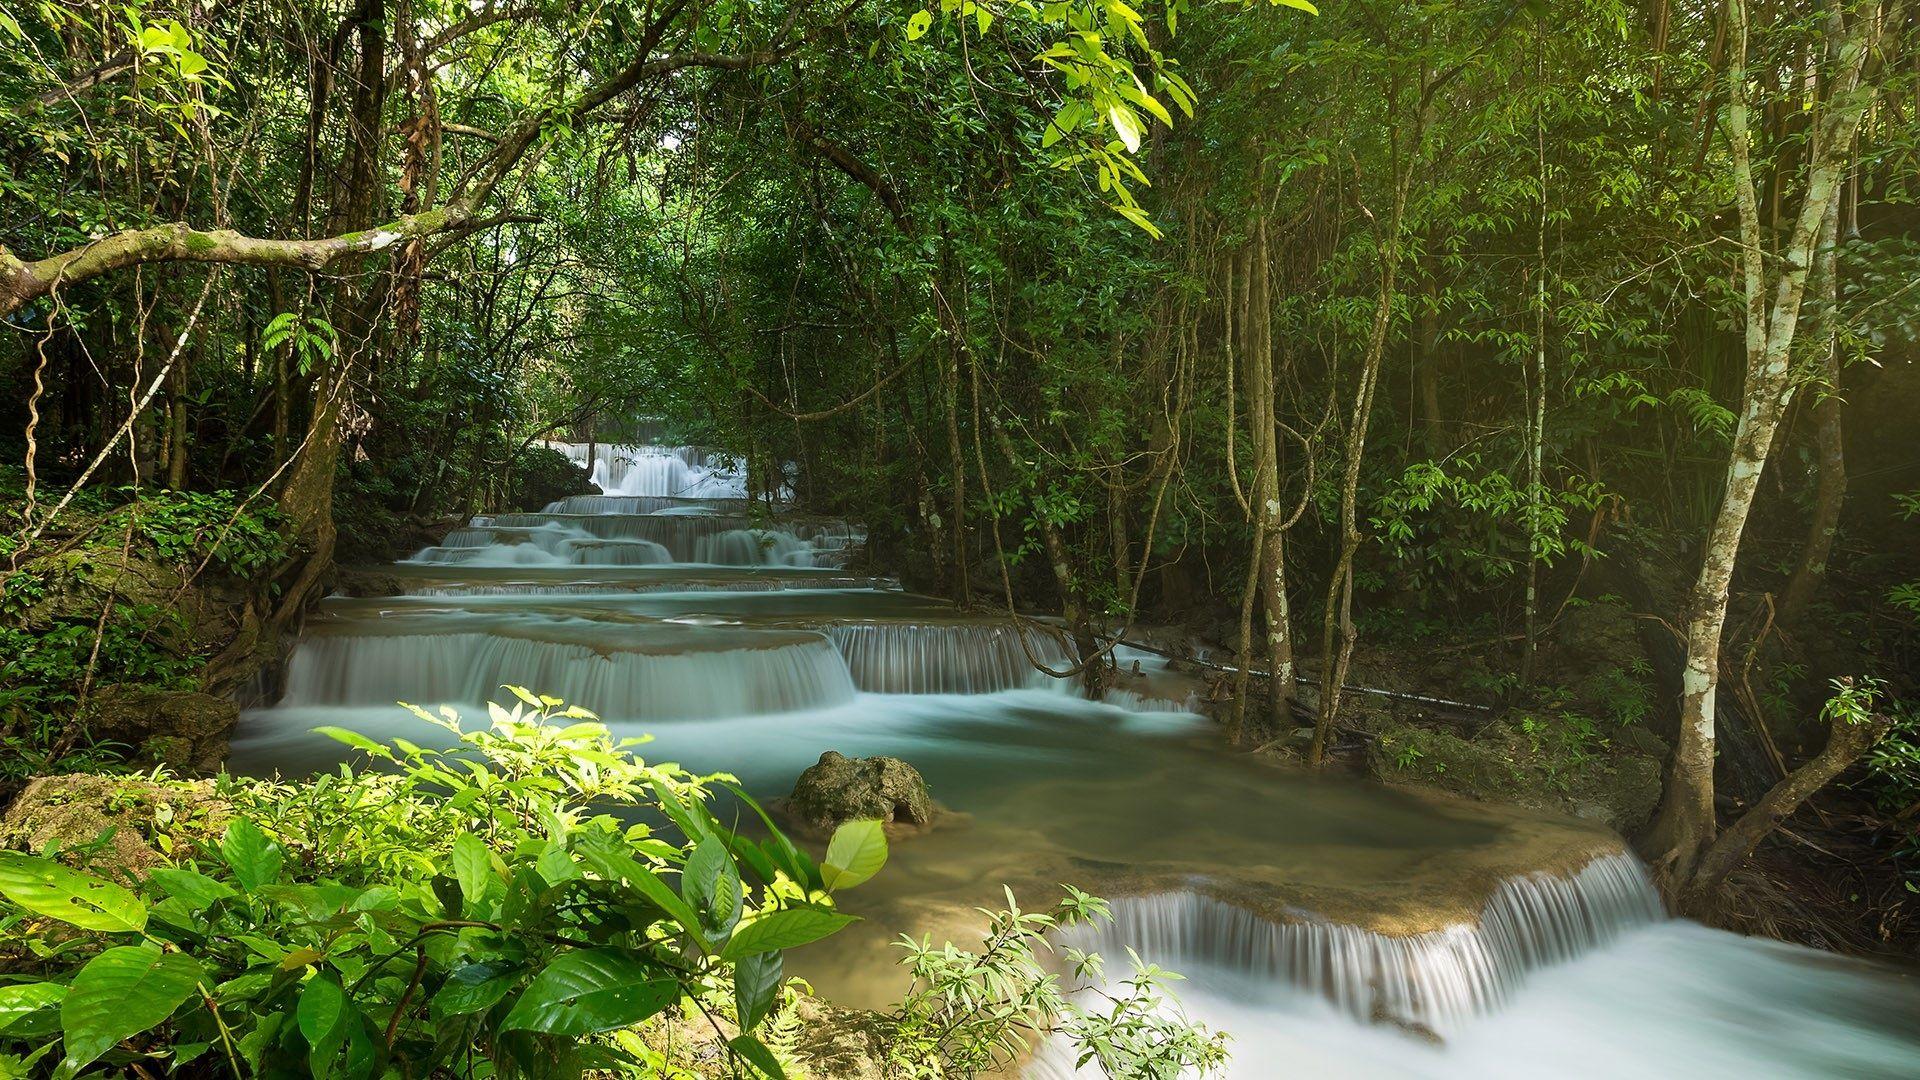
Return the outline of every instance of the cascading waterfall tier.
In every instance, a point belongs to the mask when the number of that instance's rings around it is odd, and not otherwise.
[[[589,471],[591,481],[609,496],[745,498],[746,478],[741,472],[724,464],[717,464],[707,450],[701,448],[641,445],[556,443],[549,444]]]
[[[1009,623],[841,623],[824,628],[845,659],[854,681],[863,690],[882,693],[941,694],[985,694],[1016,688],[1066,686],[1068,681],[1052,678],[1036,668],[1026,653],[1030,648],[1035,659],[1057,670],[1072,666],[1061,641],[1043,631],[1026,631],[1027,650],[1022,648],[1019,629]]]
[[[756,528],[743,517],[659,512],[634,514],[520,513],[476,516],[469,525],[452,530],[441,544],[423,549],[407,561],[417,564],[492,566],[635,566],[680,563],[731,566],[831,567],[842,565],[850,551],[864,540],[864,532],[843,522],[797,521],[778,529]]]
[[[1132,946],[1147,961],[1179,970],[1184,963],[1216,965],[1258,977],[1279,980],[1324,997],[1358,1020],[1399,1023],[1441,1033],[1503,1004],[1531,971],[1571,959],[1613,940],[1626,929],[1661,921],[1666,913],[1641,863],[1629,853],[1599,855],[1570,877],[1539,872],[1506,880],[1490,897],[1477,922],[1402,938],[1322,921],[1274,923],[1232,904],[1191,891],[1114,900],[1112,924],[1076,927],[1060,934],[1061,944],[1116,957]]]
[[[395,701],[480,703],[498,695],[502,683],[531,686],[569,701],[586,703],[611,720],[700,719],[785,712],[847,703],[856,690],[837,651],[823,635],[791,631],[756,631],[720,637],[712,648],[694,645],[675,651],[626,650],[552,639],[558,628],[539,629],[540,636],[509,632],[317,634],[302,643],[290,662],[283,706],[384,705]],[[575,636],[585,639],[608,636],[606,628],[582,627]],[[701,628],[675,628],[691,642],[700,642]]]

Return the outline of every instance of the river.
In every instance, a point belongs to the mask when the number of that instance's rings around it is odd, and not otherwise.
[[[1035,907],[1068,881],[1115,899],[1115,923],[1077,936],[1123,966],[1126,946],[1189,977],[1177,986],[1188,1015],[1234,1034],[1232,1076],[1635,1077],[1649,1076],[1920,1077],[1920,982],[1912,974],[1666,918],[1643,870],[1612,833],[1588,823],[1304,773],[1225,751],[1212,725],[1190,711],[1192,686],[1150,654],[1121,656],[1140,676],[1106,702],[1090,702],[1029,662],[1066,663],[1053,636],[972,615],[845,568],[865,536],[847,523],[795,516],[769,528],[749,520],[741,476],[694,448],[563,446],[607,494],[562,500],[542,512],[484,516],[384,573],[394,596],[327,599],[309,622],[276,704],[246,711],[232,749],[236,773],[299,775],[341,760],[341,746],[310,731],[323,723],[422,741],[434,731],[392,703],[454,703],[476,718],[508,682],[594,708],[619,734],[652,735],[646,757],[735,774],[756,797],[778,798],[823,751],[901,757],[917,767],[949,814],[930,834],[899,841],[883,874],[844,901],[864,922],[793,957],[791,969],[843,1004],[881,1008],[904,988],[892,942],[902,932],[963,940],[980,929],[973,907],[998,902],[1004,883]],[[1071,1075],[1054,1048],[1029,1066],[1033,1076]]]

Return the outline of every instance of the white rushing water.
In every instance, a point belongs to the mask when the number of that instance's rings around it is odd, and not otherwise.
[[[957,821],[898,847],[886,872],[848,901],[886,938],[913,929],[932,903],[992,903],[998,882],[1030,874],[1130,874],[1174,890],[1117,897],[1111,926],[1075,929],[1059,943],[1101,952],[1122,978],[1128,949],[1188,977],[1174,985],[1189,1016],[1233,1034],[1231,1077],[1920,1077],[1920,989],[1911,975],[1667,919],[1640,865],[1628,855],[1598,856],[1573,876],[1521,875],[1498,881],[1477,920],[1414,936],[1389,937],[1299,911],[1277,923],[1206,894],[1205,883],[1239,879],[1406,898],[1450,865],[1500,848],[1510,819],[1369,785],[1276,769],[1218,750],[1210,724],[1189,713],[1199,685],[1154,653],[1124,649],[1107,703],[1088,702],[1034,666],[1071,667],[1069,648],[1054,632],[974,617],[836,569],[858,554],[865,531],[843,522],[751,515],[743,476],[725,460],[689,447],[556,445],[592,472],[604,494],[563,498],[538,513],[482,515],[393,570],[403,597],[327,601],[293,655],[279,703],[247,712],[233,744],[233,769],[255,772],[328,768],[343,750],[310,730],[325,724],[430,743],[435,733],[390,703],[454,704],[475,720],[509,682],[594,708],[620,736],[655,735],[648,757],[734,773],[758,797],[781,796],[822,751],[900,756],[917,766]],[[1028,1072],[1041,1080],[1083,1075],[1050,1044]],[[843,971],[814,948],[822,980]],[[844,967],[865,972],[876,962],[848,952]]]
[[[1310,920],[1278,925],[1225,902],[1188,892],[1116,900],[1110,925],[1077,928],[1063,936],[1062,944],[1121,958],[1129,946],[1175,970],[1226,967],[1323,997],[1352,1018],[1446,1032],[1505,1003],[1532,971],[1574,958],[1615,939],[1624,929],[1659,921],[1665,916],[1656,892],[1636,858],[1624,854],[1598,857],[1572,877],[1538,874],[1510,879],[1499,886],[1476,924],[1460,924],[1437,932],[1395,937],[1343,925]]]

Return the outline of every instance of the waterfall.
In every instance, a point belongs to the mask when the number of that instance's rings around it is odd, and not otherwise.
[[[406,586],[405,595],[427,597],[504,596],[529,595],[594,595],[667,592],[775,592],[788,589],[821,590],[825,589],[870,590],[886,588],[892,583],[877,578],[808,574],[789,578],[767,577],[677,577],[655,581],[620,579],[596,580],[519,580],[479,581],[453,579],[430,579]]]
[[[843,656],[855,682],[864,691],[884,693],[982,694],[1027,687],[1064,685],[1034,668],[1021,646],[1017,628],[1007,623],[931,623],[927,624],[851,623],[832,625],[825,629]],[[1036,658],[1056,670],[1072,665],[1060,640],[1043,631],[1028,631],[1025,637]]]
[[[864,540],[863,532],[839,522],[797,522],[787,529],[755,529],[743,518],[715,514],[649,513],[568,514],[548,512],[476,516],[469,525],[451,531],[442,544],[424,549],[406,560],[411,563],[486,566],[588,565],[621,566],[691,563],[730,566],[832,566],[842,563],[848,550]]]
[[[703,448],[680,446],[597,444],[592,447],[593,459],[588,461],[588,445],[577,443],[549,444],[589,471],[591,482],[609,497],[696,497],[745,498],[746,475],[724,463],[716,464],[711,454]]]
[[[1094,951],[1114,961],[1132,947],[1147,961],[1181,971],[1183,965],[1213,965],[1287,983],[1325,998],[1356,1019],[1398,1022],[1441,1033],[1503,1004],[1530,972],[1570,959],[1613,940],[1625,929],[1661,921],[1665,911],[1643,867],[1630,853],[1598,856],[1571,877],[1539,873],[1507,879],[1495,890],[1476,923],[1396,938],[1351,926],[1315,921],[1275,923],[1213,897],[1187,892],[1114,900],[1112,924],[1076,927],[1059,934],[1061,945]]]
[[[856,691],[841,658],[825,637],[782,632],[769,647],[710,648],[668,653],[598,650],[584,645],[489,633],[462,632],[431,634],[318,634],[303,642],[291,659],[283,705],[383,705],[397,701],[479,703],[498,696],[502,683],[530,686],[572,702],[586,703],[609,719],[634,720],[713,718],[793,711],[850,702]]]
[[[567,497],[549,504],[543,510],[549,514],[585,515],[678,513],[683,514],[737,514],[747,509],[747,500],[723,498],[692,499],[676,496],[577,495]]]

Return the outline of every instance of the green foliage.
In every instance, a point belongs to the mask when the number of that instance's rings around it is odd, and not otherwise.
[[[1143,962],[1130,952],[1134,974],[1117,982],[1106,977],[1102,957],[1073,949],[1064,952],[1067,980],[1049,970],[1041,955],[1055,929],[1110,919],[1105,901],[1070,887],[1051,912],[1021,911],[1009,889],[1005,910],[984,911],[990,926],[979,952],[905,937],[899,943],[914,982],[895,1016],[889,1076],[928,1079],[971,1076],[1006,1068],[1048,1035],[1068,1042],[1080,1066],[1096,1065],[1108,1076],[1157,1080],[1212,1073],[1226,1063],[1226,1037],[1189,1022],[1171,1001],[1166,986],[1180,977]]]
[[[667,1012],[738,1019],[742,1031],[727,1042],[733,1075],[783,1075],[777,1056],[753,1034],[778,1004],[782,951],[823,938],[853,920],[833,909],[833,895],[885,861],[877,823],[853,823],[832,842],[843,861],[829,874],[775,830],[757,841],[726,828],[707,805],[718,778],[640,761],[587,711],[512,687],[519,704],[493,707],[489,729],[463,730],[456,715],[415,712],[457,740],[451,751],[427,750],[403,739],[386,746],[342,730],[328,733],[366,753],[374,767],[295,787],[233,780],[227,792],[236,812],[212,859],[157,871],[130,890],[48,859],[13,853],[0,857],[0,894],[20,912],[0,923],[9,952],[32,951],[34,976],[0,992],[0,1048],[31,1052],[58,1035],[61,1075],[143,1061],[168,1069],[207,1057],[238,1073],[337,1075],[553,1075],[587,1068],[625,1075],[657,1075],[644,1045],[620,1034]],[[635,817],[671,822],[663,832]]]
[[[1568,528],[1571,513],[1592,511],[1609,497],[1599,484],[1570,477],[1561,487],[1535,490],[1498,469],[1486,469],[1479,454],[1468,452],[1444,463],[1430,461],[1413,464],[1374,497],[1370,524],[1393,559],[1397,570],[1412,584],[1443,583],[1460,592],[1508,580],[1523,572],[1530,560],[1549,566],[1569,552],[1589,556],[1596,554],[1583,538]]]

